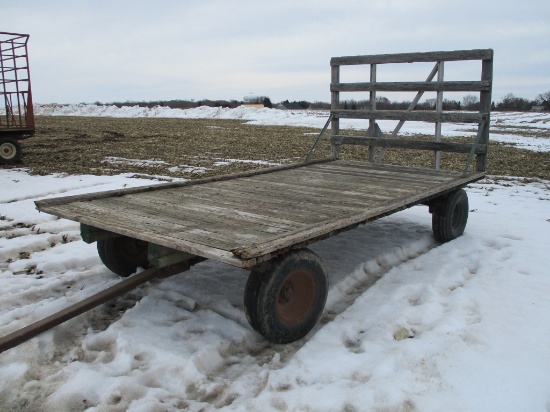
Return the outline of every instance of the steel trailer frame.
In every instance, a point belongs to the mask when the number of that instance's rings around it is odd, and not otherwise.
[[[18,141],[33,136],[35,132],[35,124],[29,65],[28,46],[29,35],[16,33],[0,32],[0,99],[4,102],[0,107],[0,163],[16,163],[21,157],[21,148]]]

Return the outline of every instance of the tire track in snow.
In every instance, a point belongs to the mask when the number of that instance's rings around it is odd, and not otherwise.
[[[389,271],[428,252],[438,245],[427,230],[420,230],[416,236],[416,240],[410,241],[406,235],[402,237],[403,244],[377,256],[367,261],[356,264],[356,268],[345,276],[335,285],[330,289],[326,307],[318,323],[306,337],[298,341],[284,345],[274,344],[266,341],[254,332],[250,332],[242,341],[225,342],[216,349],[223,365],[212,371],[206,368],[201,371],[214,386],[212,392],[192,388],[187,399],[196,401],[200,404],[204,403],[205,399],[219,407],[230,406],[238,396],[232,382],[245,380],[255,387],[253,393],[259,394],[266,387],[270,371],[284,367],[303,346],[319,331],[331,323],[342,313],[353,304],[356,298],[365,292]],[[392,230],[400,230],[397,226],[392,226]],[[218,312],[222,316],[226,315],[222,312]]]

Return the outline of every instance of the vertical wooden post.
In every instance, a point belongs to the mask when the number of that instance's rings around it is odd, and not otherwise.
[[[376,81],[376,74],[377,64],[370,64],[370,82],[372,86]],[[369,97],[370,99],[370,110],[375,111],[376,109],[376,91],[372,90]],[[369,123],[370,137],[376,136],[376,119],[369,119]],[[369,162],[375,162],[375,146],[369,146]]]
[[[488,91],[480,91],[480,113],[485,113],[487,117],[485,122],[479,123],[479,128],[484,128],[478,132],[481,132],[480,144],[487,144],[489,139],[490,120],[491,102],[491,87]],[[482,60],[482,64],[481,81],[489,81],[492,85],[493,71],[493,53],[491,49],[491,59]],[[476,171],[481,172],[486,171],[487,152],[484,154],[480,154],[476,156]]]
[[[437,92],[436,107],[437,114],[441,114],[443,110],[443,94],[442,90]],[[437,82],[443,82],[444,78],[444,61],[437,61],[438,75]],[[441,133],[442,123],[438,120],[435,125],[435,141],[440,143],[441,139]],[[436,170],[440,170],[441,162],[441,152],[436,150],[434,160],[434,165]]]
[[[331,111],[337,110],[340,108],[339,91],[331,91]],[[331,82],[334,84],[340,82],[340,65],[335,65],[331,67]],[[339,117],[333,116],[331,123],[331,136],[339,135]],[[339,157],[339,145],[331,144],[331,154],[333,158],[338,159]]]

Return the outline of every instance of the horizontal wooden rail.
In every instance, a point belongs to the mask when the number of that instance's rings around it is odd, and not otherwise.
[[[414,140],[392,139],[369,137],[337,135],[331,137],[331,143],[336,145],[347,144],[391,148],[438,151],[460,153],[470,153],[474,144],[462,143],[424,141]],[[487,151],[487,147],[484,143],[476,146],[474,154],[485,154]]]
[[[349,92],[384,91],[401,92],[420,91],[424,92],[428,91],[467,92],[489,91],[491,86],[489,81],[446,81],[442,82],[380,82],[372,83],[368,82],[356,83],[333,83],[330,87],[330,92]]]
[[[416,53],[387,54],[360,56],[350,56],[336,57],[332,58],[330,62],[331,66],[348,65],[375,64],[400,63],[425,62],[450,61],[473,60],[488,60],[493,58],[493,49],[478,49],[476,50],[438,51],[434,52]]]
[[[423,111],[377,110],[345,110],[332,110],[331,113],[336,119],[340,118],[363,119],[390,120],[417,121],[449,123],[479,123],[487,120],[489,114],[483,113],[474,113],[442,112],[442,113]]]

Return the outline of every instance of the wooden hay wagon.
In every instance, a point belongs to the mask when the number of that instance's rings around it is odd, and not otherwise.
[[[305,336],[315,324],[323,311],[328,289],[326,270],[320,258],[306,247],[312,243],[376,219],[418,204],[427,205],[432,214],[433,232],[438,241],[447,242],[463,234],[468,215],[468,199],[463,187],[484,177],[489,133],[493,50],[477,50],[346,57],[332,58],[331,157],[302,163],[213,178],[36,201],[39,210],[79,222],[84,242],[97,242],[99,255],[107,267],[121,276],[129,276],[139,267],[154,266],[160,268],[179,262],[186,268],[204,259],[213,259],[251,271],[243,296],[245,310],[250,326],[272,342],[287,343]],[[377,65],[431,62],[436,64],[425,82],[377,82],[376,76]],[[379,160],[387,148],[413,149],[434,151],[434,170],[381,164]],[[480,95],[480,112],[447,112],[442,110],[443,92],[474,92]],[[478,60],[481,64],[481,79],[473,81],[444,81],[443,72],[445,62]],[[446,122],[477,123],[478,133],[470,144],[441,142],[441,125]],[[417,95],[408,110],[385,111],[376,109],[376,92],[415,91]],[[424,141],[395,139],[404,121],[434,122],[435,141]],[[369,92],[371,106],[365,110],[342,110],[340,103],[340,92]],[[348,65],[370,65],[370,81],[361,83],[340,83],[340,68]],[[345,118],[369,120],[369,128],[365,137],[342,136],[339,132],[339,120]],[[356,144],[369,146],[369,163],[339,159],[339,149],[342,144]],[[440,153],[444,151],[464,153],[466,166],[462,172],[440,170]],[[414,111],[415,106],[424,92],[436,92],[436,109],[432,111]],[[376,122],[379,118],[400,121],[391,137],[380,136]]]

